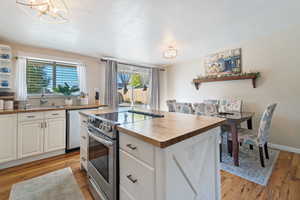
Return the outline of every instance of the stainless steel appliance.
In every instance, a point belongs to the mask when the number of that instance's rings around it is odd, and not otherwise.
[[[117,126],[121,124],[129,123],[133,123],[138,121],[150,119],[154,117],[164,117],[161,115],[155,115],[155,114],[139,112],[129,110],[131,111],[115,112],[104,114],[96,115],[89,118],[88,123],[89,142],[88,153],[88,171],[89,183],[90,189],[95,199],[108,200],[119,200],[119,147]]]
[[[66,142],[67,140],[66,147],[66,152],[77,149],[80,147],[80,116],[79,112],[83,110],[97,110],[95,109],[81,109],[79,110],[67,110],[67,116],[66,121],[67,125],[66,134]]]

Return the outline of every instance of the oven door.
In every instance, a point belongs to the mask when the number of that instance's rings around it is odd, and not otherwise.
[[[115,195],[114,195],[116,188],[116,158],[117,160],[116,153],[116,141],[110,139],[106,137],[100,132],[96,128],[89,127],[88,130],[89,135],[88,160],[88,175],[92,178],[99,188],[98,189],[107,196],[109,200],[113,200]]]

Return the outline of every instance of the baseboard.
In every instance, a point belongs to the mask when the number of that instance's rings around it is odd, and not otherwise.
[[[38,155],[25,158],[11,161],[5,163],[1,163],[0,168],[0,170],[3,169],[11,167],[16,166],[27,163],[34,161],[43,159],[56,156],[59,155],[65,154],[65,149],[61,149],[63,150],[59,150],[51,152]]]
[[[272,148],[284,151],[286,151],[300,154],[300,149],[298,148],[296,148],[288,146],[283,145],[275,144],[270,143],[269,146]]]

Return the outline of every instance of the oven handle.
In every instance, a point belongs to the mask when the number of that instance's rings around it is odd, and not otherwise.
[[[106,146],[113,146],[113,142],[110,141],[96,136],[88,129],[87,130],[87,131],[90,137],[91,137],[95,140],[105,145]]]

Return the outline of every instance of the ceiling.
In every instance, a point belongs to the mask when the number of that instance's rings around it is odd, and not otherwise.
[[[181,0],[90,0],[86,1],[78,0],[68,0],[70,12],[70,22],[63,24],[48,24],[26,15],[20,9],[16,7],[15,0],[1,0],[0,15],[0,39],[36,46],[55,49],[97,57],[105,55],[140,62],[155,64],[165,64],[195,59],[202,55],[214,50],[240,44],[242,42],[261,36],[267,35],[293,25],[299,25],[300,11],[300,0],[253,0],[249,1],[233,0],[191,0],[187,1]],[[162,52],[171,44],[178,49],[178,57],[173,60],[163,59]]]

